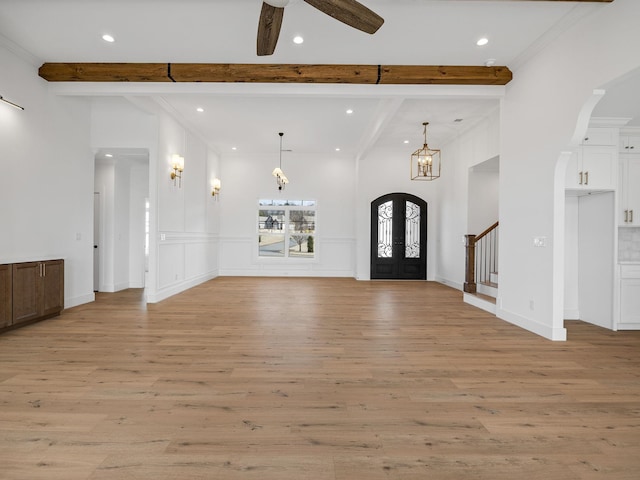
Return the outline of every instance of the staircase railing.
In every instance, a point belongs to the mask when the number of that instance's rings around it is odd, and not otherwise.
[[[466,269],[465,276],[464,291],[468,293],[476,293],[477,283],[490,282],[490,277],[492,273],[497,273],[498,269],[498,221],[480,234],[476,235],[469,234],[465,235],[466,261],[465,259]]]

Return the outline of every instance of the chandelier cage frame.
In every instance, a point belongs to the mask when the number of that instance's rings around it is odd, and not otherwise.
[[[411,180],[422,181],[431,181],[440,177],[441,173],[441,150],[429,148],[427,142],[427,130],[428,122],[423,122],[424,130],[424,142],[423,147],[412,153],[411,158]]]

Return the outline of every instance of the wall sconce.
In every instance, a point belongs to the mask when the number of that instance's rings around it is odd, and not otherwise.
[[[182,173],[184,169],[184,157],[178,154],[172,154],[172,166],[173,172],[170,173],[170,177],[173,181],[175,187],[177,178],[179,181],[179,187],[181,187],[181,183]]]
[[[221,183],[220,179],[216,178],[212,181],[212,191],[211,195],[213,196],[215,200],[218,200],[221,187]]]
[[[1,101],[15,108],[23,111],[25,110],[24,107],[21,106],[6,99],[2,96],[0,94],[0,101]]]

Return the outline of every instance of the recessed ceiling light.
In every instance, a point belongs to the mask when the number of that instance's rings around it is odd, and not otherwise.
[[[488,44],[489,40],[487,38],[483,37],[484,38],[481,38],[476,42],[477,46],[483,46]]]
[[[407,144],[409,143],[409,140],[403,140],[405,141],[402,143]]]
[[[235,146],[231,148],[234,152],[235,151],[237,150],[237,146],[236,148]]]
[[[296,36],[293,38],[293,42],[298,45],[303,43],[304,42],[304,38],[301,36]]]
[[[496,61],[496,60],[492,58],[485,60],[485,66],[487,67],[491,67],[495,65]]]
[[[347,109],[346,112],[346,114],[350,115],[354,113],[354,110],[352,109]]]
[[[108,34],[104,34],[102,37],[103,40],[107,42],[111,43],[115,42],[115,38],[112,35]]]
[[[341,150],[338,146],[335,150],[337,152],[339,152]]]
[[[111,158],[114,156],[112,154],[108,153],[104,155],[106,156],[104,157]]]
[[[201,113],[205,111],[204,110],[202,107],[198,107],[196,110]]]

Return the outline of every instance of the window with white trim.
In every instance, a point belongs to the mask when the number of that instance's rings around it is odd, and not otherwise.
[[[314,258],[316,249],[316,202],[309,200],[277,200],[261,199],[258,203],[258,257],[295,258]]]

